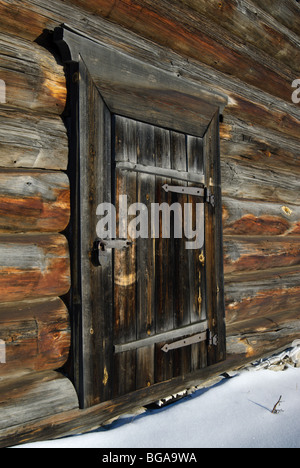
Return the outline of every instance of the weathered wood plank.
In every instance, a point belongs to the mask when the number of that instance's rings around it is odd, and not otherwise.
[[[137,338],[144,338],[155,333],[155,239],[151,237],[152,227],[148,216],[145,220],[147,224],[141,222],[137,229],[146,228],[147,232],[141,232],[141,236],[136,240],[137,250],[137,271],[139,275],[137,289]],[[154,142],[154,126],[137,122],[137,162],[146,165],[155,165]],[[143,203],[147,208],[151,213],[151,204],[155,198],[155,176],[153,175],[139,173],[137,176],[137,185],[138,203]]]
[[[279,8],[274,7],[274,2],[269,2],[271,6],[268,9],[268,2],[263,2],[257,1],[255,6],[249,1],[227,0],[224,2],[217,0],[185,0],[181,2],[186,8],[188,13],[191,15],[199,14],[207,18],[215,24],[219,30],[225,29],[232,35],[239,38],[242,44],[248,43],[272,57],[295,69],[295,71],[299,71],[300,57],[297,47],[297,37],[289,30],[281,26],[281,24],[273,19],[272,16],[279,18],[278,12],[270,16],[262,10],[269,11],[271,14]],[[280,19],[292,10],[299,13],[298,5],[291,5],[292,2],[280,2],[280,8],[281,12]],[[295,18],[292,16],[287,26],[291,25],[295,22]],[[291,56],[296,57],[291,64]]]
[[[155,247],[156,263],[155,267],[156,295],[156,302],[155,306],[156,316],[156,334],[166,332],[173,329],[174,325],[174,299],[173,276],[174,276],[173,261],[175,253],[173,239],[163,239],[163,223],[162,216],[159,216],[159,237],[156,241]],[[154,150],[156,157],[156,168],[161,168],[165,171],[171,170],[171,136],[170,131],[156,127],[154,131]],[[173,378],[173,357],[172,353],[165,353],[161,350],[166,342],[161,342],[155,344],[155,382],[161,382]],[[171,184],[171,178],[156,175],[156,185],[155,202],[159,204],[165,203],[172,204],[172,194],[165,192],[162,188],[164,184]]]
[[[295,139],[299,138],[299,113],[295,105],[292,104],[292,95],[293,89],[291,86],[292,80],[289,86],[289,96],[286,97],[285,109],[280,105],[275,104],[272,97],[260,94],[257,89],[249,88],[248,96],[240,94],[228,90],[229,102],[229,106],[225,109],[224,116],[225,122],[227,117],[239,119],[246,121],[250,125],[265,127],[274,131],[278,131]],[[274,108],[272,108],[272,102],[274,102]],[[233,80],[233,87],[236,81]]]
[[[56,61],[52,54],[38,45],[19,38],[0,33],[0,74],[1,78],[6,84],[6,103],[9,107],[34,110],[45,114],[52,113],[58,115],[62,113],[65,107],[67,94],[66,87],[66,82],[63,69]]]
[[[273,17],[280,23],[292,31],[296,34],[300,35],[300,8],[299,3],[288,0],[252,0],[252,4],[253,3]]]
[[[136,302],[137,284],[136,260],[137,260],[136,244],[134,243],[129,249],[114,252],[114,343],[117,344],[129,342],[136,340],[137,332],[137,306]],[[133,163],[137,161],[136,130],[136,122],[132,120],[117,116],[116,115],[114,120],[115,146],[115,160],[120,161],[129,161]],[[114,377],[114,394],[117,396],[124,395],[136,389],[136,350],[114,355],[115,364]],[[116,191],[117,231],[119,238],[128,238],[128,232],[127,205],[126,207],[126,216],[127,222],[119,219],[119,196],[127,195],[127,204],[129,206],[136,202],[137,180],[136,173],[117,169],[115,185]]]
[[[238,163],[227,159],[221,161],[222,173],[222,192],[224,197],[234,198],[240,200],[248,200],[253,202],[280,203],[284,206],[291,206],[292,211],[294,206],[300,206],[300,182],[299,175],[291,173],[289,174],[283,173],[280,169],[263,167],[264,166],[256,167],[247,160],[241,158]]]
[[[233,161],[238,164],[243,163],[256,168],[264,168],[268,170],[274,170],[283,174],[300,174],[299,153],[299,140],[288,137],[277,131],[273,131],[256,125],[248,125],[246,122],[227,116],[224,123],[220,124],[221,148],[221,156],[223,161]]]
[[[164,229],[162,216],[159,216],[159,238],[156,239],[155,249],[156,253],[155,277],[156,285],[156,303],[155,307],[156,315],[156,333],[172,330],[174,326],[174,312],[173,307],[174,301],[173,278],[174,280],[173,260],[175,255],[173,237],[170,232],[171,239],[167,239],[163,238]],[[156,157],[156,167],[166,170],[171,169],[171,136],[170,131],[156,127],[154,130],[154,153]],[[164,203],[172,204],[172,194],[166,192],[161,188],[166,184],[171,184],[171,179],[165,176],[156,176],[155,203],[161,204]],[[159,346],[156,351],[159,353]]]
[[[161,68],[169,71],[179,77],[179,81],[185,78],[195,80],[209,91],[212,82],[215,82],[214,89],[220,92],[229,94],[233,110],[241,115],[248,115],[249,123],[253,123],[253,118],[259,123],[263,120],[265,126],[274,128],[286,133],[291,133],[296,137],[295,125],[299,125],[299,117],[295,120],[293,116],[297,110],[291,103],[291,79],[289,79],[286,86],[287,92],[286,103],[273,97],[270,99],[270,89],[265,94],[257,88],[242,85],[244,80],[235,80],[232,74],[232,70],[240,69],[238,65],[231,68],[230,77],[215,68],[212,75],[212,69],[199,62],[198,47],[196,60],[189,60],[188,65],[186,60],[170,50],[166,50],[157,40],[155,45],[151,42],[120,29],[117,35],[114,26],[98,17],[78,9],[54,0],[51,4],[51,11],[42,7],[38,0],[33,0],[22,2],[22,9],[16,8],[15,2],[2,1],[2,27],[14,32],[18,30],[20,35],[25,35],[31,34],[31,38],[35,39],[44,29],[53,28],[68,18],[68,23],[79,30],[129,53],[144,59],[147,57],[147,61],[157,66],[159,60]],[[256,106],[245,105],[250,96],[251,101],[264,103],[260,107],[258,116]],[[265,83],[272,83],[272,79],[260,79],[262,91]],[[185,52],[189,55],[189,46]],[[272,87],[277,90],[277,85]],[[275,68],[280,69],[280,65]],[[282,109],[279,113],[277,109]]]
[[[155,239],[152,238],[152,231],[151,220],[146,216],[146,226],[142,221],[138,228],[146,227],[148,231],[142,234],[140,238],[136,239],[137,259],[136,271],[138,276],[136,301],[137,307],[137,339],[149,337],[155,334],[156,330],[155,297],[155,277],[156,273],[155,256]],[[148,387],[155,383],[155,346],[153,345],[146,348],[136,350],[136,388]],[[154,140],[154,126],[137,122],[136,127],[137,162],[144,165],[155,166]],[[139,173],[137,176],[137,187],[138,203],[143,203],[151,213],[151,204],[155,199],[155,175]]]
[[[227,349],[231,359],[238,357],[245,366],[247,360],[252,362],[263,357],[267,358],[277,350],[284,349],[292,345],[293,341],[299,338],[300,326],[299,314],[296,318],[296,314],[293,310],[292,314],[288,314],[283,318],[274,317],[273,324],[271,319],[266,321],[258,320],[244,324],[242,323],[232,327],[228,326]]]
[[[224,285],[223,262],[222,206],[221,183],[221,170],[219,162],[219,113],[217,113],[212,121],[203,141],[204,149],[204,172],[206,179],[206,186],[210,188],[215,198],[215,207],[208,203],[205,204],[205,263],[206,285],[207,290],[206,301],[210,332],[215,333],[218,337],[218,341],[217,346],[208,346],[208,366],[226,357],[225,340],[226,335],[224,317]]]
[[[188,251],[189,263],[189,285],[190,311],[191,323],[206,319],[207,318],[206,301],[206,290],[205,263],[200,261],[202,259],[201,252],[205,259],[205,247],[204,244],[202,248]],[[187,136],[187,156],[188,170],[199,174],[204,174],[204,162],[203,139]],[[195,344],[191,346],[191,371],[207,366],[207,346],[205,342],[203,343]],[[198,201],[195,197],[189,196],[188,201],[193,207],[193,229],[201,229],[204,237],[205,226],[204,221],[204,206],[201,207],[203,215],[202,214],[201,227],[197,225],[196,214],[198,209],[197,202]],[[195,184],[188,184],[192,186]]]
[[[133,56],[142,59],[171,73],[178,77],[178,81],[189,80],[196,81],[209,93],[212,83],[214,90],[230,97],[230,105],[228,109],[246,120],[252,125],[254,120],[258,125],[263,122],[263,126],[277,130],[284,134],[299,137],[298,127],[300,118],[296,106],[291,103],[291,79],[289,78],[286,85],[286,102],[275,98],[271,90],[264,90],[265,83],[273,83],[272,79],[259,77],[260,83],[260,89],[252,86],[245,86],[243,78],[236,80],[232,74],[233,70],[239,69],[239,64],[231,67],[229,76],[217,70],[213,63],[213,69],[205,64],[199,57],[200,45],[197,49],[197,56],[192,59],[187,59],[170,49],[166,49],[157,39],[155,43],[120,28],[116,35],[116,26],[98,16],[93,15],[81,9],[53,0],[50,7],[46,9],[41,5],[39,0],[26,0],[22,2],[22,8],[18,8],[15,2],[10,0],[1,0],[2,13],[0,24],[4,31],[34,39],[40,35],[44,29],[52,29],[67,19],[68,24],[93,37]],[[184,55],[192,57],[192,49],[189,53],[189,46],[185,46]],[[258,107],[252,103],[261,103]],[[183,45],[184,41],[176,41]],[[247,45],[243,45],[243,49],[247,49]],[[280,69],[280,65],[276,65],[276,69]],[[272,85],[274,90],[278,87]],[[183,19],[187,15],[182,15]],[[155,34],[159,34],[156,29]]]
[[[224,259],[225,275],[236,274],[242,275],[252,271],[257,271],[266,270],[274,268],[285,268],[300,265],[300,237],[256,237],[226,236],[224,239]]]
[[[57,170],[66,170],[68,163],[68,142],[67,131],[60,117],[58,116],[44,116],[40,114],[29,111],[23,113],[5,105],[0,108],[0,148],[1,154],[0,163],[0,167],[13,168],[27,168]]]
[[[55,298],[47,301],[38,301],[0,304],[0,338],[5,344],[5,363],[0,364],[0,379],[4,377],[13,376],[22,371],[35,371],[54,370],[58,369],[64,365],[68,358],[71,338],[69,320],[69,315],[65,305],[60,299]]]
[[[69,223],[70,213],[70,194],[69,181],[67,175],[61,172],[15,171],[11,170],[3,171],[0,172],[0,233],[35,232],[63,232]]]
[[[255,318],[259,318],[263,316],[271,320],[273,315],[278,314],[285,314],[289,312],[299,313],[299,296],[300,290],[299,283],[300,267],[296,266],[283,269],[279,268],[267,271],[260,272],[254,271],[248,274],[247,278],[227,275],[225,283],[226,311],[226,324],[233,324]]]
[[[267,236],[277,236],[281,235],[290,236],[300,235],[300,224],[299,220],[300,212],[300,207],[295,205],[287,206],[284,204],[273,203],[261,201],[241,200],[223,196],[223,227],[225,235]]]
[[[65,376],[53,371],[44,371],[46,372],[32,373],[21,378],[7,379],[0,383],[0,409],[1,413],[0,430],[0,434],[17,426],[24,424],[34,423],[46,417],[52,416],[78,408],[78,401],[76,393],[72,384]]]
[[[182,273],[187,272],[189,267],[189,260],[184,241],[180,238],[174,238],[174,251],[173,266],[174,270],[173,275],[173,286],[176,293],[174,296],[174,327],[177,328],[190,324],[189,283],[189,276]],[[173,132],[171,132],[171,161],[172,169],[185,172],[188,172],[187,159],[187,154],[186,139],[185,135]],[[188,196],[174,193],[172,197],[172,203],[176,203],[180,204],[182,213],[184,213],[184,204],[188,203]],[[187,182],[179,181],[172,180],[172,185],[187,187]]]
[[[174,234],[174,252],[171,264],[173,269],[173,305],[174,329],[175,329],[191,324],[190,298],[189,283],[190,279],[187,273],[189,270],[189,257],[185,248],[185,241],[181,238],[177,238]],[[171,168],[179,171],[188,172],[187,149],[187,137],[182,133],[170,132],[171,146]],[[191,366],[191,347],[179,349],[173,351],[173,370],[174,376],[183,375],[190,372]],[[172,203],[178,203],[181,208],[181,213],[184,213],[184,206],[188,201],[188,195],[173,193],[172,199]],[[172,180],[172,185],[187,187],[187,182],[182,181]],[[174,218],[174,225],[175,227],[176,218]]]
[[[261,52],[252,51],[250,47],[241,46],[240,42],[236,40],[225,30],[219,31],[204,16],[187,14],[187,9],[180,2],[176,6],[164,3],[137,0],[134,4],[129,0],[124,0],[112,6],[110,0],[93,0],[86,4],[85,0],[69,0],[73,5],[78,5],[95,14],[118,23],[147,38],[155,41],[173,50],[186,56],[188,50],[188,56],[197,60],[201,49],[201,60],[206,64],[212,66],[226,74],[234,75],[249,84],[269,92],[287,101],[291,99],[290,86],[293,79],[293,75],[287,66],[279,66],[265,54]]]
[[[66,26],[55,30],[55,41],[60,48],[64,62],[78,61],[80,55],[85,62],[94,81],[111,112],[141,121],[192,134],[203,136],[214,114],[219,106],[223,108],[228,101],[218,93],[210,93],[205,89],[196,86],[191,82],[183,82],[175,76],[149,64],[144,61],[137,60],[130,55],[125,55],[96,41],[93,37],[86,37]]]
[[[11,302],[42,298],[52,296],[61,296],[67,293],[70,287],[69,256],[69,251],[67,241],[63,235],[0,235],[0,293],[2,302]]]
[[[99,267],[92,263],[91,253],[97,236],[97,211],[99,204],[112,202],[112,166],[111,115],[93,82],[85,63],[81,60],[79,66],[79,104],[81,111],[77,116],[77,103],[73,101],[75,117],[79,120],[75,123],[80,126],[80,132],[77,150],[79,161],[73,160],[72,165],[75,176],[73,189],[76,193],[74,201],[74,227],[78,234],[72,241],[73,245],[73,254],[76,259],[73,265],[73,290],[78,302],[73,304],[75,314],[78,314],[79,323],[74,325],[74,333],[78,340],[73,348],[74,354],[78,351],[79,355],[75,362],[76,387],[80,395],[80,406],[87,407],[111,398],[113,385],[113,357],[112,353],[113,345],[113,253],[109,251],[106,265]]]

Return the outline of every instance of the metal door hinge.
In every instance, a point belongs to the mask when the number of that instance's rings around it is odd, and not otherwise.
[[[218,335],[215,334],[215,336],[210,330],[209,332],[209,345],[212,346],[218,346]]]
[[[165,184],[162,188],[166,191],[164,192],[169,192],[176,193],[184,195],[197,196],[203,198],[203,202],[211,204],[214,208],[215,204],[215,198],[213,194],[212,196],[210,189],[205,187],[205,188],[192,187],[176,186],[171,186],[167,184]]]
[[[94,255],[96,259],[97,266],[105,266],[107,263],[109,258],[109,254],[112,249],[119,250],[123,250],[128,248],[134,243],[130,240],[116,239],[108,239],[104,240],[98,239],[94,242],[93,251]]]
[[[163,352],[167,353],[172,350],[181,348],[194,344],[206,341],[207,339],[207,332],[203,332],[203,333],[198,334],[176,342],[169,344],[165,344],[163,348],[162,349]]]
[[[169,344],[165,344],[161,349],[163,352],[167,353],[172,350],[179,349],[188,346],[206,341],[209,346],[217,346],[218,344],[218,336],[213,334],[210,330],[207,330],[203,332]]]

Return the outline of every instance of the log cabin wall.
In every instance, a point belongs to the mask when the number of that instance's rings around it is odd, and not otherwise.
[[[0,337],[6,344],[6,365],[0,365],[0,441],[2,446],[90,429],[121,411],[121,405],[100,406],[81,415],[72,383],[61,373],[54,372],[67,362],[71,342],[69,314],[62,297],[68,293],[71,284],[68,242],[64,234],[70,218],[70,188],[67,174],[68,156],[68,134],[62,118],[67,98],[66,78],[57,51],[51,47],[47,32],[64,23],[104,43],[171,73],[180,80],[189,80],[225,96],[228,100],[221,122],[221,148],[227,349],[228,358],[215,372],[225,371],[291,344],[300,332],[300,184],[299,143],[300,106],[292,102],[292,82],[300,76],[300,6],[296,0],[176,0],[169,2],[158,0],[88,0],[52,0],[46,3],[39,0],[0,0],[0,79],[6,83],[6,103],[0,105],[0,291]],[[129,410],[140,400],[142,404],[159,396],[159,385],[147,398],[143,392],[125,402]]]

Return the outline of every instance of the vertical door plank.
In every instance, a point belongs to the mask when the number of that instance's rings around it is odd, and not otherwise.
[[[224,313],[225,308],[224,305],[223,254],[222,231],[222,212],[221,189],[221,180],[219,158],[219,115],[216,113],[204,138],[205,163],[204,168],[205,177],[207,185],[215,196],[215,209],[210,204],[206,204],[205,211],[206,258],[207,256],[206,267],[207,307],[208,313],[209,327],[212,333],[218,336],[218,346],[209,346],[208,353],[208,366],[226,358],[225,357],[226,345]]]
[[[173,307],[173,287],[172,282],[174,273],[170,261],[173,257],[174,253],[174,245],[172,241],[174,228],[173,221],[173,217],[171,214],[170,231],[170,238],[163,238],[163,234],[168,234],[164,232],[166,228],[164,220],[160,213],[159,222],[159,237],[156,241],[156,333],[161,333],[167,331],[172,330],[174,326]],[[171,169],[170,138],[170,132],[159,128],[155,128],[155,141],[156,167],[162,168]],[[155,203],[160,205],[164,204],[171,205],[172,201],[172,195],[161,188],[166,184],[170,184],[171,180],[165,177],[156,176],[156,186]]]
[[[114,343],[118,344],[135,341],[137,336],[136,321],[136,287],[137,283],[136,266],[136,245],[135,243],[129,248],[122,251],[114,250]],[[116,198],[115,202],[117,218],[117,237],[129,239],[128,232],[127,207],[136,202],[137,179],[136,173],[123,170],[116,168],[115,183],[115,192]],[[128,162],[136,162],[137,158],[136,141],[136,122],[132,120],[117,116],[114,116],[114,145],[115,161]],[[136,356],[136,351],[135,350],[115,355],[114,388],[114,395],[119,396],[135,390]],[[120,200],[119,196],[127,196],[126,203],[124,197]]]
[[[155,251],[156,257],[156,265],[155,269],[156,273],[156,333],[162,333],[174,329],[174,308],[173,304],[174,300],[173,279],[174,272],[172,266],[172,260],[174,256],[174,248],[173,235],[174,225],[172,215],[170,222],[170,238],[163,238],[163,234],[168,235],[164,232],[166,227],[162,214],[160,214],[159,221],[159,238],[156,239],[156,247]],[[156,166],[162,168],[171,169],[170,131],[156,127],[154,131],[154,140],[156,159]],[[155,374],[155,378],[156,382],[161,382],[169,379],[173,377],[173,353],[165,353],[161,350],[165,343],[156,343]],[[164,177],[156,176],[156,191],[155,202],[160,205],[165,203],[170,207],[172,203],[172,194],[164,191],[162,187],[166,184],[171,184],[171,179]]]
[[[173,279],[174,297],[174,328],[176,329],[190,324],[189,275],[189,264],[187,251],[185,247],[184,230],[181,238],[174,238],[174,250],[173,265],[174,275]],[[187,157],[186,136],[175,132],[171,132],[171,151],[172,169],[185,172],[188,170],[187,163]],[[173,351],[174,369],[174,376],[182,375],[190,372],[191,347],[187,347]],[[184,204],[188,202],[188,195],[173,194],[172,203],[179,203],[181,206],[182,217],[184,218]],[[187,183],[176,180],[172,180],[172,185],[187,186]]]
[[[81,113],[79,122],[80,134],[80,157],[78,178],[79,182],[80,218],[81,229],[80,238],[81,272],[80,284],[81,306],[82,313],[81,320],[82,340],[81,365],[81,403],[84,407],[88,407],[111,398],[112,382],[112,346],[113,328],[112,324],[113,308],[112,273],[112,259],[109,255],[107,266],[99,267],[93,266],[91,260],[91,254],[96,235],[96,212],[98,204],[111,201],[111,116],[91,78],[83,62],[80,62],[80,79],[79,83],[80,105],[82,109],[89,109],[87,114]]]
[[[137,182],[138,202],[146,206],[147,210],[145,220],[148,219],[148,232],[143,233],[145,238],[139,238],[136,240],[137,250],[137,273],[138,277],[137,288],[137,338],[140,339],[152,336],[156,334],[155,311],[155,239],[152,239],[151,212],[151,204],[155,199],[155,175],[139,173],[137,176]],[[137,122],[137,163],[147,166],[155,166],[154,137],[154,127],[140,122]],[[154,383],[154,368],[155,346],[151,346],[146,348],[137,349],[137,388],[148,386]]]
[[[189,277],[190,299],[190,303],[191,323],[195,323],[206,319],[205,278],[205,267],[202,262],[201,254],[205,257],[205,246],[203,245],[200,249],[188,250],[189,264]],[[188,136],[187,141],[188,168],[190,173],[204,174],[203,145],[203,140],[200,138]],[[206,366],[207,360],[206,343],[192,344],[191,351],[191,371],[193,371]],[[202,214],[201,219],[201,226],[197,226],[196,219],[196,214],[198,199],[189,195],[188,201],[193,207],[193,230],[197,231],[201,228],[204,232],[204,206],[202,203],[199,209]],[[195,184],[189,184],[189,186],[195,186]]]

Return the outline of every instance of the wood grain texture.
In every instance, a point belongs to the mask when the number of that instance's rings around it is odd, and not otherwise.
[[[55,296],[61,296],[67,293],[70,287],[69,254],[68,244],[65,237],[61,235],[44,235],[0,235],[0,292],[2,302],[13,302]]]
[[[252,0],[252,4],[253,3],[273,17],[280,23],[290,30],[299,35],[300,33],[300,7],[298,3],[293,1],[287,0]]]
[[[78,408],[78,402],[76,394],[72,384],[65,376],[53,371],[44,371],[46,372],[32,373],[21,378],[9,379],[0,382],[0,407],[1,411],[0,434],[15,427],[32,422],[51,416]]]
[[[294,205],[290,207],[280,203],[269,203],[262,201],[241,200],[223,196],[223,227],[225,235],[258,236],[277,236],[281,235],[288,236],[300,235],[300,207]]]
[[[44,9],[39,0],[28,0],[18,3],[11,0],[2,0],[0,4],[2,9],[1,25],[4,31],[34,40],[46,29],[54,29],[57,25],[67,21],[69,25],[105,43],[136,57],[170,72],[180,80],[191,79],[199,83],[209,92],[213,82],[213,90],[230,97],[230,107],[239,117],[246,116],[250,124],[254,118],[258,123],[263,120],[265,127],[278,128],[281,132],[287,134],[291,132],[296,138],[298,134],[295,127],[299,124],[299,113],[291,101],[291,83],[295,77],[289,78],[286,84],[285,102],[275,97],[274,92],[278,87],[270,76],[265,79],[259,76],[260,86],[245,86],[244,70],[240,79],[235,79],[235,73],[240,70],[240,65],[244,62],[243,58],[230,68],[230,76],[218,69],[218,59],[212,61],[212,66],[207,65],[199,52],[203,47],[200,42],[197,46],[196,52],[190,44],[186,44],[184,35],[179,35],[173,43],[184,48],[181,54],[171,48],[167,48],[165,42],[161,40],[159,31],[155,29],[154,41],[136,35],[131,27],[131,33],[104,20],[99,16],[93,15],[86,10],[55,0],[51,1],[51,7]],[[254,62],[249,74],[256,69],[255,61],[261,59],[259,47],[253,55]],[[185,13],[179,18],[184,27],[188,28],[188,19]],[[237,43],[243,51],[247,50],[248,45],[237,38]],[[212,30],[218,30],[213,21],[205,31],[209,35]],[[282,47],[273,45],[270,49],[280,54]],[[276,63],[276,70],[282,69],[280,64]],[[263,20],[268,22],[273,20],[269,17]],[[110,3],[107,7],[108,12],[112,9]],[[272,89],[264,88],[269,84]],[[263,60],[265,66],[269,60]],[[189,41],[194,36],[188,35]],[[248,15],[245,11],[245,22]],[[212,7],[212,12],[215,6],[215,2]]]
[[[69,315],[65,305],[59,298],[54,298],[49,300],[0,304],[0,339],[4,341],[6,354],[6,363],[0,364],[0,380],[4,377],[9,377],[14,376],[21,372],[28,372],[58,369],[64,365],[68,358],[71,338],[70,333]]]
[[[195,85],[191,81],[180,80],[175,76],[149,64],[145,61],[136,60],[131,54],[125,55],[119,51],[105,46],[100,42],[96,42],[94,38],[82,35],[67,26],[55,29],[54,41],[60,48],[64,62],[68,63],[72,61],[77,62],[81,56],[110,111],[117,114],[151,124],[199,136],[203,136],[208,125],[219,106],[223,109],[227,102],[226,98],[219,93],[214,93]]]
[[[299,266],[296,266],[283,269],[281,268],[265,271],[248,273],[247,277],[226,276],[226,323],[231,324],[246,321],[250,319],[259,319],[263,317],[268,320],[272,321],[272,316],[279,313],[283,315],[293,312],[298,315],[299,309],[299,278],[300,270]]]
[[[293,312],[274,316],[272,319],[267,319],[261,318],[252,322],[241,323],[234,326],[228,326],[227,350],[230,358],[237,357],[245,364],[247,362],[253,362],[258,359],[267,358],[274,353],[275,350],[282,351],[292,346],[294,340],[299,339],[300,325],[299,315]]]
[[[0,167],[13,168],[26,168],[56,170],[66,170],[68,163],[68,140],[67,131],[60,116],[46,116],[30,111],[20,111],[6,105],[0,107],[0,148],[1,154],[0,163]]]
[[[246,164],[256,169],[274,170],[285,176],[290,175],[300,174],[299,151],[299,140],[278,132],[278,129],[274,130],[269,129],[260,125],[249,124],[245,121],[232,117],[227,116],[224,123],[220,124],[221,150],[221,156],[223,161],[230,161],[239,164]]]
[[[260,96],[257,89],[252,90],[252,96],[247,96],[233,93],[230,90],[228,93],[231,98],[231,103],[224,113],[225,116],[230,118],[234,117],[246,121],[250,125],[254,125],[264,127],[273,131],[278,131],[293,138],[299,138],[299,112],[295,105],[290,105],[293,88],[291,88],[292,79],[289,85],[289,94],[286,96],[284,106],[276,106],[275,101],[272,95],[265,99],[265,96]],[[272,108],[272,103],[275,104],[274,108]],[[286,105],[288,107],[284,109]]]
[[[6,82],[6,105],[16,108],[35,110],[43,114],[52,113],[58,115],[62,113],[65,107],[67,94],[66,89],[66,83],[63,68],[57,64],[54,57],[47,51],[38,45],[20,38],[7,35],[2,33],[0,36],[0,78]]]
[[[228,371],[234,363],[241,365],[288,345],[299,336],[299,273],[300,206],[299,195],[299,108],[291,103],[291,85],[299,70],[299,4],[290,0],[219,0],[147,1],[72,0],[53,0],[47,5],[39,0],[0,0],[1,17],[0,79],[8,80],[8,104],[0,110],[0,133],[1,167],[65,170],[67,162],[66,132],[58,116],[64,109],[66,92],[63,69],[47,51],[33,43],[46,29],[52,30],[64,21],[116,49],[173,74],[183,87],[186,81],[199,84],[208,92],[215,92],[229,100],[221,127],[222,178],[224,191],[223,216],[225,238],[226,308],[228,358],[223,364],[199,373],[200,382],[212,373]],[[36,369],[59,365],[64,360],[68,339],[64,332],[64,309],[58,299],[45,300],[65,293],[69,287],[67,242],[60,236],[38,234],[39,231],[53,232],[62,230],[68,221],[68,185],[65,175],[29,172],[33,185],[25,185],[26,178],[23,170],[18,176],[0,172],[0,206],[2,220],[0,242],[0,293],[9,304],[1,304],[0,309],[6,318],[0,326],[10,338],[18,328],[9,347],[17,354],[17,343],[23,343],[34,362],[33,340],[42,340],[44,347],[36,361]],[[17,380],[7,386],[0,385],[0,397],[8,421],[0,432],[0,444],[4,445],[92,429],[111,417],[195,383],[196,376],[180,376],[177,381],[160,384],[83,412],[76,409],[76,400],[69,382],[50,378],[43,374],[34,374],[27,380]],[[174,362],[160,359],[157,371],[158,381],[171,378],[170,366],[187,370],[186,361],[177,356]],[[149,354],[158,352],[156,348],[147,353],[139,353],[139,361],[146,369],[139,379],[141,386],[153,381],[153,367]],[[96,380],[110,382],[111,369],[100,364],[96,370]],[[133,390],[132,374],[117,385],[116,394]],[[120,366],[129,368],[135,366],[135,355],[120,357]],[[99,135],[91,135],[85,147],[91,158],[96,155],[93,146]],[[106,352],[103,342],[92,341],[89,351]],[[36,231],[36,235],[7,235],[21,230]],[[126,325],[120,313],[119,337]],[[94,326],[93,317],[86,327],[89,335]],[[157,265],[162,278],[167,272],[162,271],[163,261]],[[198,353],[192,359],[192,365],[201,361]],[[155,321],[158,327],[166,326],[161,318]],[[40,310],[34,299],[44,301]],[[52,349],[56,332],[60,337]],[[26,299],[29,305],[14,303]],[[132,291],[126,307],[136,294]],[[126,187],[121,179],[119,190]]]
[[[243,201],[247,200],[254,203],[259,202],[263,203],[280,204],[283,206],[290,206],[292,211],[294,207],[300,207],[300,184],[299,175],[295,174],[291,170],[289,174],[283,172],[279,169],[274,167],[270,168],[261,166],[257,167],[246,158],[240,158],[239,163],[228,159],[222,161],[222,192],[224,197],[228,197]]]
[[[35,232],[63,232],[69,223],[70,213],[70,194],[69,181],[67,175],[61,172],[17,171],[8,171],[0,171],[0,233]]]
[[[285,268],[300,265],[300,237],[242,237],[226,236],[224,239],[224,257],[225,275],[231,275],[235,274],[242,275],[247,275],[248,272],[267,270],[275,268]]]
[[[282,65],[278,68],[267,55],[259,54],[248,47],[246,51],[231,35],[214,27],[205,17],[193,14],[179,2],[175,6],[155,1],[138,0],[133,3],[129,0],[124,0],[112,6],[110,0],[92,0],[88,4],[83,0],[68,0],[71,4],[80,6],[86,10],[120,24],[145,37],[155,41],[183,55],[187,55],[191,58],[197,59],[201,49],[201,60],[206,64],[212,66],[226,74],[232,74],[234,69],[234,75],[249,84],[259,88],[263,87],[267,91],[285,100],[290,99],[290,84],[292,80],[292,74],[288,67]],[[254,55],[255,57],[255,67],[253,65]]]
[[[300,11],[298,5],[293,2],[280,2],[280,6],[274,6],[274,2],[268,2],[258,1],[254,2],[248,1],[228,0],[224,1],[216,0],[212,0],[208,2],[205,0],[185,0],[181,2],[187,9],[191,9],[190,15],[198,14],[210,20],[217,26],[218,30],[224,29],[232,35],[240,40],[241,44],[250,44],[259,50],[263,51],[270,56],[294,69],[295,71],[299,71],[300,56],[297,47],[297,39],[292,32],[293,26],[297,21],[295,17]],[[289,22],[286,24],[287,28],[281,27],[282,17],[287,20],[287,14],[289,14]],[[295,57],[295,61],[291,62],[291,56]],[[278,21],[274,20],[276,17]]]

